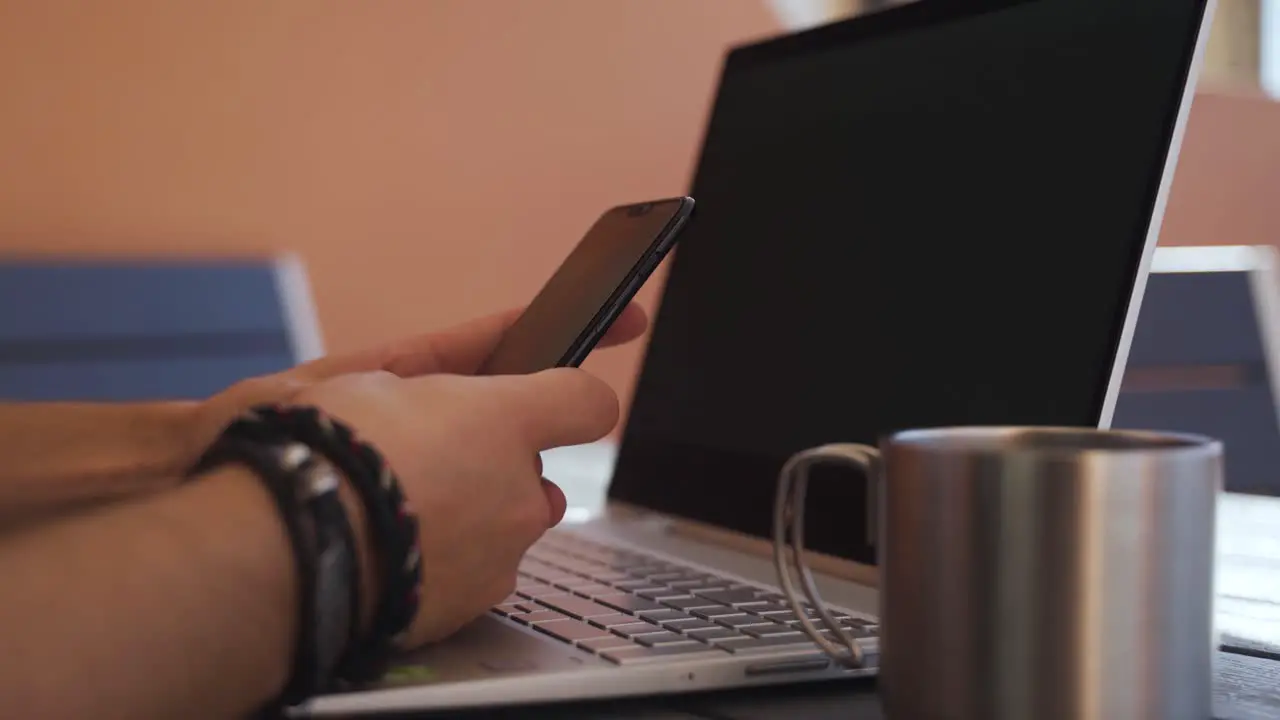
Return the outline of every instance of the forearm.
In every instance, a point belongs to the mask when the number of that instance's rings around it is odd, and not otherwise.
[[[0,521],[6,516],[24,515],[57,507],[116,499],[169,484],[169,479],[180,476],[194,451],[190,440],[196,405],[185,401],[129,404],[59,403],[32,404],[0,404]]]
[[[241,716],[274,695],[284,685],[291,657],[297,602],[296,572],[288,538],[268,493],[248,471],[226,470],[176,490],[118,506],[73,521],[49,525],[0,545],[0,626],[5,651],[0,654],[0,692],[8,715],[37,718],[224,718]]]

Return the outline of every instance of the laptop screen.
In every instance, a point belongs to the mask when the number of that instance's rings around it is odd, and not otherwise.
[[[735,50],[727,58],[691,192],[699,203],[677,249],[638,384],[610,491],[610,498],[757,536],[768,536],[777,471],[793,451],[832,441],[873,443],[886,432],[913,427],[1002,424],[1092,426],[1104,421],[1104,401],[1150,229],[1159,221],[1157,207],[1205,6],[1204,0],[973,0],[962,2],[922,2]],[[818,474],[809,492],[809,546],[821,552],[874,563],[865,535],[860,484],[846,473]]]

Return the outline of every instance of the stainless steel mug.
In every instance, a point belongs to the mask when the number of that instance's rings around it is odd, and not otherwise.
[[[1213,585],[1216,502],[1222,483],[1222,448],[1219,442],[1199,436],[1085,429],[988,427],[905,431],[886,438],[879,447],[837,443],[799,452],[786,463],[779,478],[773,532],[779,580],[806,632],[837,660],[854,667],[871,661],[829,615],[804,564],[804,500],[811,467],[838,462],[863,471],[875,517],[880,589],[879,687],[883,707],[890,720],[1202,720],[1211,717],[1212,660],[1214,656]],[[817,610],[825,634],[801,610],[805,600]]]

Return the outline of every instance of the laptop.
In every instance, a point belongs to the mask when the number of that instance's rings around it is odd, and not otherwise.
[[[873,674],[876,645],[875,554],[867,542],[867,515],[855,477],[817,475],[809,493],[808,540],[821,591],[874,660],[864,671],[837,668],[800,635],[776,588],[767,542],[777,471],[792,452],[829,441],[870,442],[898,428],[967,424],[1108,426],[1112,414],[1192,95],[1212,0],[924,0],[800,33],[734,48],[725,59],[691,191],[699,205],[676,250],[623,435],[603,515],[550,533],[525,557],[518,592],[455,637],[403,658],[381,686],[319,697],[298,711],[318,715],[352,715],[685,692]]]

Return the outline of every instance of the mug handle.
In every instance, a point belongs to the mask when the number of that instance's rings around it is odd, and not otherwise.
[[[877,546],[877,528],[879,523],[878,486],[881,481],[881,456],[878,449],[863,444],[837,443],[804,450],[790,457],[780,471],[773,514],[773,545],[774,563],[781,588],[802,629],[821,649],[838,662],[853,668],[865,667],[864,652],[854,639],[836,622],[820,596],[812,575],[804,560],[805,501],[811,469],[817,464],[835,463],[860,469],[866,477],[867,537],[868,545]],[[804,596],[815,609],[823,623],[843,644],[843,648],[824,637],[804,611],[792,573],[793,569],[798,575]]]

